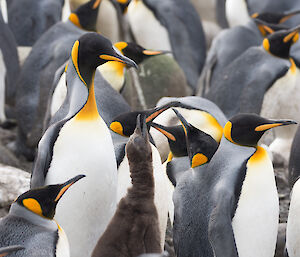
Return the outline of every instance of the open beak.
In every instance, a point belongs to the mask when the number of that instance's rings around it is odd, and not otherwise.
[[[284,37],[283,42],[286,43],[290,41],[291,40],[293,40],[294,43],[298,40],[299,36],[299,34],[298,34],[300,30],[300,25],[297,26],[287,31],[287,35]]]
[[[269,129],[281,126],[283,126],[296,124],[298,123],[292,120],[270,120],[270,123],[263,124],[256,127],[255,130],[256,131],[265,131]]]
[[[3,257],[9,254],[10,253],[24,249],[26,248],[20,245],[11,245],[13,246],[4,247],[0,248],[0,257]]]
[[[167,131],[166,127],[156,123],[152,122],[151,121],[151,126],[160,132],[164,135],[169,139],[173,141],[176,141],[176,139],[174,135],[168,131]]]
[[[182,125],[186,136],[187,136],[187,131],[190,126],[190,125],[186,120],[176,109],[172,108],[172,110],[173,110],[180,121]]]
[[[137,117],[135,132],[133,133],[140,135],[147,141],[149,137],[148,132],[146,121],[146,119],[145,115],[143,115],[139,114]]]
[[[85,177],[85,175],[78,175],[73,178],[69,180],[63,184],[61,184],[61,188],[56,197],[54,201],[57,202],[58,202],[65,192],[75,183],[81,179]]]
[[[105,54],[98,56],[102,59],[109,61],[115,61],[123,63],[128,65],[129,66],[133,67],[137,69],[138,67],[136,63],[134,61],[127,57],[118,53],[115,50],[114,55],[109,55]]]

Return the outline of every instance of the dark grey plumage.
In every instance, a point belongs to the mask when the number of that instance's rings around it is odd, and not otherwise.
[[[206,55],[206,49],[205,38],[201,22],[196,11],[189,0],[166,0],[162,1],[158,0],[143,0],[146,6],[151,9],[155,16],[163,26],[167,29],[173,54],[176,60],[185,73],[188,83],[193,88],[191,89],[196,90],[197,82],[204,64]]]
[[[71,49],[74,43],[85,31],[79,28],[69,21],[64,22],[59,22],[48,30],[36,43],[32,49],[23,66],[18,82],[18,90],[17,94],[18,104],[16,108],[18,124],[18,132],[17,151],[27,156],[27,158],[31,159],[33,154],[32,152],[41,136],[42,130],[42,123],[49,93],[55,72],[61,65],[67,61],[70,55]]]
[[[14,35],[19,46],[32,46],[42,35],[45,32],[52,26],[56,23],[61,20],[62,8],[64,4],[64,0],[18,0],[10,4],[8,8],[8,23]]]
[[[5,90],[6,100],[7,104],[13,105],[14,103],[17,85],[17,81],[20,70],[19,59],[17,50],[17,46],[15,38],[7,24],[3,20],[2,14],[0,11],[0,48],[2,52],[6,68]]]
[[[300,128],[299,125],[292,144],[289,162],[288,172],[288,176],[290,189],[292,189],[295,182],[299,179],[300,175]]]
[[[218,105],[222,110],[226,116],[230,117],[238,113],[244,112],[260,114],[265,92],[272,86],[275,81],[286,74],[290,66],[290,62],[286,59],[279,58],[269,54],[261,47],[250,47],[245,53],[241,55],[226,67],[224,67],[223,73],[220,73],[216,79],[216,83],[205,96],[205,97]]]

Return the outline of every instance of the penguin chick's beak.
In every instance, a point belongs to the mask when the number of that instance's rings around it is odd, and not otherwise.
[[[75,183],[81,179],[85,177],[85,175],[79,175],[69,180],[63,184],[62,183],[61,188],[56,197],[54,201],[57,202],[58,202],[63,195],[68,189],[69,188]]]
[[[4,247],[0,248],[0,257],[5,256],[6,256],[10,253],[24,249],[26,248],[20,245],[11,245],[13,246]]]
[[[292,120],[278,120],[274,121],[270,120],[270,123],[263,124],[256,127],[255,130],[256,131],[265,131],[272,128],[282,126],[297,124],[298,123]]]
[[[128,65],[129,66],[133,67],[137,69],[138,69],[138,67],[136,63],[132,60],[129,58],[127,58],[127,57],[116,52],[116,50],[115,49],[115,53],[112,55],[103,54],[99,56],[102,59],[109,61],[117,61]]]

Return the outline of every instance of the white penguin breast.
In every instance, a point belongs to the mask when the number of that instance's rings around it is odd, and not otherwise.
[[[67,236],[66,235],[62,228],[59,225],[58,230],[58,241],[56,245],[56,256],[54,257],[69,257],[70,255],[70,250]]]
[[[226,10],[226,17],[228,21],[230,27],[241,25],[245,25],[250,19],[249,13],[248,12],[247,5],[245,0],[226,0],[225,8]]]
[[[287,225],[286,232],[286,246],[289,256],[290,257],[299,257],[300,255],[300,247],[299,249],[300,241],[300,218],[299,220],[300,214],[300,182],[299,178],[295,184],[294,184],[292,192],[290,205],[289,210]]]
[[[128,7],[128,16],[130,27],[138,44],[142,46],[147,49],[158,50],[167,50],[171,51],[171,46],[169,38],[167,29],[161,25],[154,15],[151,10],[146,7],[143,1],[131,1]]]
[[[98,119],[86,121],[79,121],[73,118],[63,126],[55,143],[53,150],[53,158],[48,172],[46,176],[45,184],[51,184],[62,183],[79,174],[85,174],[86,177],[71,187],[62,198],[57,206],[55,218],[65,231],[69,240],[72,257],[90,256],[92,251],[98,240],[104,231],[115,211],[116,205],[117,179],[117,171],[115,155],[111,137],[107,127],[102,119]]]
[[[51,117],[55,116],[54,115],[61,106],[63,103],[67,94],[66,77],[66,72],[64,72],[61,76],[57,85],[52,96],[51,107]]]
[[[168,184],[168,178],[161,162],[161,159],[157,149],[151,144],[152,151],[153,165],[153,173],[155,185],[155,190],[154,201],[158,214],[159,223],[161,235],[161,245],[163,250],[165,239],[165,234],[167,225],[168,213],[170,206],[170,201],[172,201],[172,192]],[[125,155],[124,159],[120,165],[118,171],[118,203],[121,198],[125,196],[128,188],[132,186],[128,161],[127,157]]]
[[[261,111],[260,115],[267,118],[276,119],[292,119],[300,123],[299,112],[300,114],[300,89],[299,91],[300,73],[298,67],[294,74],[290,69],[286,75],[276,81],[272,87],[265,93]],[[270,146],[270,150],[284,156],[288,162],[292,141],[296,132],[297,126],[285,126],[283,127],[279,127],[274,129],[274,131],[276,138],[281,140],[275,140]]]
[[[279,203],[278,196],[274,174],[273,167],[267,153],[265,151],[265,158],[261,158],[260,160],[250,164],[248,161],[246,175],[242,188],[235,215],[232,220],[232,225],[239,257],[269,257],[274,256],[276,244],[279,218]]]
[[[4,122],[6,120],[5,111],[5,84],[6,68],[3,57],[1,50],[0,53],[0,122]]]

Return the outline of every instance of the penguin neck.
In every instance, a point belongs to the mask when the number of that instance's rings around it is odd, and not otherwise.
[[[89,93],[87,101],[84,106],[78,113],[75,117],[76,120],[81,121],[89,121],[99,119],[100,116],[98,110],[95,96],[94,85],[94,79],[95,73],[94,71],[92,77],[91,82],[89,88]]]
[[[132,186],[128,191],[128,196],[131,200],[131,202],[135,202],[141,203],[140,199],[154,199],[154,185],[153,168],[152,161],[146,160],[148,161],[140,162],[129,163],[130,169],[130,174],[132,185]]]
[[[19,205],[18,203],[13,203],[11,206],[9,213],[11,215],[22,218],[35,225],[44,227],[51,230],[55,231],[59,228],[58,227],[56,223],[53,219],[48,219],[41,216],[30,211],[24,207]]]

